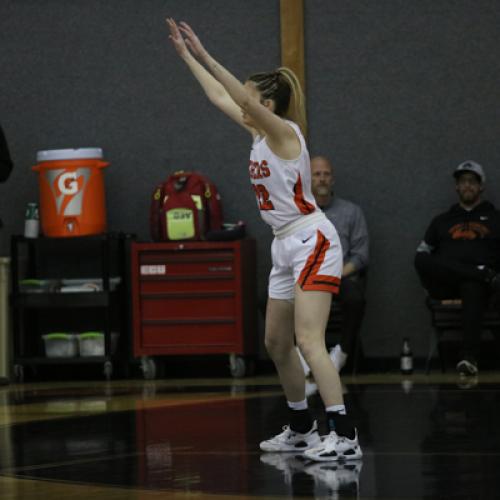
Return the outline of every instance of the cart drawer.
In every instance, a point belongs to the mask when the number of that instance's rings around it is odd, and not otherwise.
[[[181,290],[195,291],[200,290],[206,291],[211,290],[234,290],[235,282],[234,256],[232,252],[211,252],[203,253],[187,251],[183,253],[164,252],[146,253],[141,254],[139,260],[139,285],[140,293],[171,292]]]
[[[139,268],[141,279],[158,276],[163,276],[183,278],[189,278],[190,276],[207,277],[219,276],[223,277],[234,276],[234,253],[230,251],[221,252],[204,252],[187,251],[183,252],[166,252],[144,253],[139,256]]]
[[[182,317],[198,318],[203,317],[209,318],[225,316],[229,316],[234,317],[236,313],[235,306],[234,293],[213,292],[205,294],[201,293],[192,293],[150,294],[141,296],[141,316],[144,320],[168,318],[171,319]]]
[[[183,320],[145,321],[142,322],[142,347],[154,347],[161,348],[173,346],[180,351],[183,347],[190,352],[194,347],[202,352],[204,346],[212,346],[234,344],[235,340],[235,324],[233,319],[221,317],[219,318],[211,318],[201,319],[197,323],[190,318]]]
[[[229,292],[234,291],[236,286],[234,276],[220,277],[215,276],[203,278],[192,276],[188,278],[173,277],[159,277],[146,279],[142,278],[139,283],[139,293],[140,295],[182,292],[197,292],[224,291]]]

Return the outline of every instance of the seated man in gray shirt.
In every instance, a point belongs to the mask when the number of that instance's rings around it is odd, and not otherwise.
[[[364,276],[369,257],[369,238],[366,222],[361,208],[353,203],[338,197],[334,193],[335,176],[332,165],[326,157],[318,156],[311,159],[312,191],[316,201],[327,217],[334,225],[339,235],[342,247],[344,262],[339,296],[333,300],[339,300],[342,307],[342,316],[340,342],[330,350],[330,356],[339,373],[344,366],[353,349],[355,339],[359,332],[365,309],[365,281]],[[301,357],[306,375],[309,375],[309,367]]]

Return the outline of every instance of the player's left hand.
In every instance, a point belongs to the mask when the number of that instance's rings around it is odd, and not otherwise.
[[[186,22],[182,21],[179,25],[179,29],[186,37],[185,41],[191,51],[197,58],[202,59],[207,53],[204,47],[200,41],[198,37],[190,26]]]

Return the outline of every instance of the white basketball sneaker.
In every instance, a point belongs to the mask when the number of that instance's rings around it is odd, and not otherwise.
[[[320,444],[321,440],[318,431],[317,422],[314,420],[311,430],[304,434],[292,431],[288,425],[283,427],[283,432],[271,438],[271,439],[260,442],[260,449],[267,452],[301,452]]]
[[[342,351],[341,347],[338,343],[337,345],[333,347],[330,351],[329,355],[335,367],[339,373],[345,365],[347,360],[348,355],[344,352]]]
[[[315,447],[309,449],[304,452],[304,456],[314,461],[327,461],[350,460],[362,459],[362,452],[358,440],[357,431],[355,431],[355,435],[353,439],[338,435],[332,430],[329,434],[321,438],[321,444]]]

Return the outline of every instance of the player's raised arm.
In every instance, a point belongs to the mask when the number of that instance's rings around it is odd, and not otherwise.
[[[201,44],[197,38],[192,36],[184,38],[179,27],[173,19],[167,17],[166,22],[170,31],[170,39],[174,47],[180,58],[184,61],[200,84],[208,98],[213,104],[233,120],[253,134],[252,128],[245,124],[243,118],[241,108],[234,101],[221,83],[198,61]]]
[[[300,144],[294,131],[275,111],[275,104],[272,99],[263,98],[252,81],[247,81],[244,85],[229,71],[212,57],[204,47],[192,28],[186,22],[181,22],[179,28],[186,38],[186,42],[193,53],[205,66],[208,70],[223,87],[241,110],[246,124],[258,130],[261,135],[265,135],[272,149],[286,157],[296,157],[300,152]],[[287,152],[291,149],[290,154]]]

